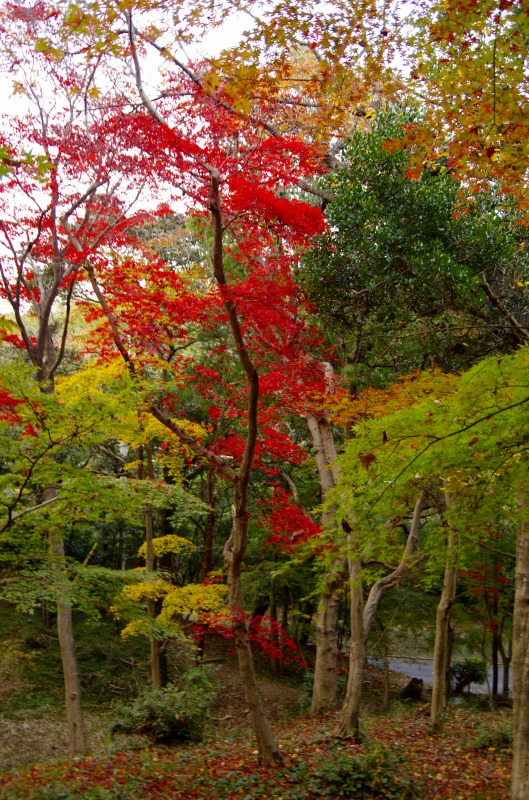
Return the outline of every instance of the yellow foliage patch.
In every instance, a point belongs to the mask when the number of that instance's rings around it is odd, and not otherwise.
[[[165,597],[167,593],[171,588],[171,584],[161,579],[143,582],[129,585],[123,588],[123,593],[126,598],[134,603],[142,600],[159,600]]]
[[[124,638],[141,635],[147,635],[149,628],[149,620],[134,620],[136,621],[129,622],[121,632],[121,637]]]
[[[194,618],[199,620],[206,614],[218,614],[224,610],[228,593],[228,587],[223,584],[211,584],[207,585],[197,584],[189,584],[183,587],[172,587],[165,597],[160,615],[161,619],[171,619],[175,616],[188,616],[192,614]]]
[[[196,551],[196,546],[190,541],[182,537],[171,534],[165,536],[154,538],[152,542],[154,556],[159,557],[169,553],[184,555],[191,554]],[[147,544],[144,542],[138,551],[137,555],[141,557],[145,558],[147,553]]]

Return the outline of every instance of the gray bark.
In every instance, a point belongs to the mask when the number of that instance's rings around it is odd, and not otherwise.
[[[85,729],[81,703],[80,685],[73,632],[72,607],[68,596],[69,582],[65,576],[65,560],[64,541],[61,532],[51,528],[49,535],[49,549],[57,574],[57,584],[60,588],[57,603],[57,629],[63,672],[65,696],[65,708],[69,737],[69,744],[72,755],[79,755],[86,752],[88,745]],[[55,494],[55,487],[47,486],[44,491],[45,500]]]
[[[337,628],[342,588],[347,577],[347,558],[340,553],[335,559],[330,570],[325,576],[316,614],[316,656],[311,707],[311,714],[315,715],[335,708],[337,700],[337,683],[336,679],[338,650],[337,645]],[[319,478],[322,502],[326,499],[328,491],[335,486],[337,478],[334,463],[337,456],[330,424],[326,418],[309,415],[306,419],[312,440]],[[324,510],[321,521],[324,528],[335,533],[334,508]]]
[[[361,575],[361,557],[352,529],[348,527],[348,563],[349,567],[351,628],[349,658],[349,668],[345,699],[339,717],[335,733],[342,738],[352,737],[356,739],[360,739],[359,722],[361,694],[365,655],[365,641],[363,623],[363,595]]]
[[[513,739],[512,800],[526,800],[529,796],[529,628],[529,521],[527,517],[529,506],[527,494],[522,492],[518,500],[521,513],[517,535],[517,552],[515,578],[515,593],[513,631],[513,655],[512,660],[513,682]]]
[[[409,568],[417,563],[419,559],[414,559],[413,556],[417,546],[421,525],[421,514],[425,504],[427,495],[426,491],[422,489],[416,501],[409,533],[400,563],[392,572],[376,581],[372,586],[364,608],[363,619],[365,641],[367,640],[371,624],[381,599],[386,592],[398,584],[406,574]]]
[[[450,614],[455,598],[457,579],[457,570],[456,565],[458,541],[456,532],[448,526],[448,550],[441,595],[436,614],[436,627],[433,668],[433,682],[431,704],[431,719],[432,729],[436,732],[442,732],[447,698],[447,676],[449,665],[449,649],[448,645]],[[446,504],[449,505],[449,499],[446,495]]]

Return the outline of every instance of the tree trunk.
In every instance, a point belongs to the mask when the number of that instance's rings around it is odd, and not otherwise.
[[[145,569],[146,573],[153,572],[154,568],[153,535],[154,532],[152,507],[148,505],[143,509],[146,549],[146,564]],[[162,685],[160,661],[160,653],[161,645],[159,640],[152,638],[150,640],[150,657],[151,677],[152,687],[155,689],[160,689]],[[147,599],[147,610],[150,617],[154,620],[157,616],[156,601],[152,599]]]
[[[492,635],[491,657],[492,669],[492,694],[493,698],[497,698],[499,693],[499,635],[497,630],[493,630]]]
[[[238,481],[235,485],[235,502],[233,510],[233,518],[232,531],[224,549],[225,562],[228,575],[229,601],[235,645],[243,689],[257,743],[258,753],[258,763],[265,766],[283,762],[265,711],[258,688],[248,633],[248,626],[242,608],[241,580],[240,576],[242,560],[246,549],[248,523],[247,500],[244,488]]]
[[[204,582],[212,568],[212,564],[213,544],[216,524],[215,495],[214,491],[215,471],[214,467],[211,463],[208,467],[206,491],[206,503],[208,507],[208,512],[205,529],[204,538],[204,543],[200,576],[200,580]]]
[[[449,666],[449,626],[451,609],[455,599],[457,572],[455,563],[457,550],[456,532],[449,528],[448,533],[448,550],[441,596],[436,613],[436,628],[433,667],[433,682],[431,706],[431,721],[433,732],[442,732],[447,696],[447,677]]]
[[[513,655],[512,659],[513,677],[513,756],[512,779],[512,800],[526,800],[529,796],[529,617],[529,521],[528,516],[529,506],[526,492],[520,494],[519,503],[521,518],[518,525],[513,628]]]
[[[51,618],[49,606],[48,601],[44,600],[41,606],[41,619],[43,626],[47,628],[47,629],[51,628]]]
[[[427,497],[427,491],[422,489],[415,503],[413,515],[407,540],[400,563],[392,572],[376,581],[372,586],[364,608],[363,616],[365,642],[367,640],[372,621],[378,608],[380,601],[386,592],[398,584],[406,574],[409,568],[417,564],[420,559],[414,560],[413,555],[417,546],[421,525],[421,516]]]
[[[360,556],[355,545],[352,531],[349,535],[350,547],[349,562],[351,630],[349,656],[349,668],[345,699],[340,714],[335,734],[343,738],[352,737],[357,740],[360,738],[359,721],[360,705],[365,653],[363,621],[363,598]]]
[[[500,654],[502,662],[503,681],[502,682],[502,698],[508,698],[510,691],[509,682],[510,666],[512,658],[512,641],[509,642],[508,648],[506,648],[503,642],[503,630],[500,634],[499,645]]]
[[[146,505],[143,510],[146,551],[146,559],[145,572],[149,573],[154,571],[155,557],[153,548],[154,528],[153,512],[151,505]],[[162,685],[161,655],[163,647],[160,641],[150,637],[150,655],[151,681],[153,689],[160,689]],[[149,481],[154,481],[154,469],[151,446],[147,444],[139,448],[138,457],[140,463],[138,476],[140,480],[146,477]],[[147,611],[152,620],[156,619],[157,613],[156,601],[152,599],[147,599]],[[146,476],[144,473],[142,456],[145,451],[146,463]]]
[[[284,603],[282,608],[281,619],[281,626],[282,630],[286,635],[288,632],[288,624],[289,606],[289,602],[288,595],[285,595]]]
[[[451,677],[450,670],[452,659],[455,636],[455,631],[450,619],[448,621],[446,651],[446,660],[445,665],[446,669],[445,674],[445,691],[446,705],[450,699],[451,689]]]
[[[336,678],[338,649],[337,644],[337,627],[339,612],[341,592],[346,575],[346,559],[341,557],[336,560],[331,574],[326,577],[326,585],[321,595],[316,615],[316,657],[312,698],[310,713],[314,715],[336,708],[337,699],[337,687]]]
[[[69,588],[69,581],[66,575],[64,541],[61,533],[54,529],[49,532],[49,543],[50,553],[57,572],[57,584],[60,588],[57,603],[57,630],[62,663],[65,693],[65,707],[69,738],[70,751],[72,755],[80,755],[86,752],[88,745],[84,724],[81,702],[80,685],[73,632],[72,607],[68,596]],[[46,500],[55,495],[55,487],[47,486],[44,491],[44,496]]]
[[[66,575],[64,540],[61,530],[54,528],[49,531],[49,551],[57,572],[57,585],[61,587],[57,601],[57,631],[62,664],[65,694],[65,710],[69,736],[69,747],[72,755],[82,755],[88,750],[88,743],[81,704],[81,693],[73,629],[72,607],[69,595],[69,582]],[[53,376],[48,373],[42,373],[41,391],[46,394],[52,394],[54,390]],[[56,488],[50,485],[44,488],[43,495],[45,501],[56,496]]]
[[[232,482],[234,493],[234,503],[232,511],[232,532],[224,548],[224,555],[229,591],[229,601],[235,644],[243,688],[257,742],[259,764],[266,766],[283,762],[258,690],[246,620],[243,615],[241,585],[241,566],[247,547],[248,525],[248,492],[257,437],[259,378],[245,343],[235,303],[228,296],[223,257],[223,226],[220,195],[220,175],[216,169],[210,168],[210,209],[212,217],[214,238],[212,256],[212,264],[215,279],[220,292],[228,324],[241,366],[245,372],[248,396],[246,440],[239,470]]]
[[[341,591],[347,576],[347,559],[340,554],[335,560],[330,572],[325,576],[316,614],[316,655],[312,698],[310,714],[315,715],[335,708],[337,700],[337,688],[336,677],[338,650],[337,643],[337,629],[339,614]],[[317,464],[322,502],[325,502],[328,491],[335,486],[337,477],[333,467],[336,455],[331,425],[325,417],[319,418],[309,414],[307,421],[313,444],[315,458]],[[323,510],[321,523],[325,530],[333,532],[334,525],[334,508]]]

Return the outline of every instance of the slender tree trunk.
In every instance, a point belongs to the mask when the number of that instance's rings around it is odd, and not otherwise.
[[[143,508],[145,540],[146,546],[146,557],[145,572],[149,573],[154,571],[155,559],[153,547],[154,529],[154,524],[153,513],[151,505],[147,505]],[[152,687],[159,690],[162,686],[162,675],[161,660],[162,644],[158,639],[150,638],[150,657],[151,677]],[[139,447],[138,457],[140,462],[139,477],[141,480],[145,477],[142,460],[144,450],[146,461],[146,476],[150,481],[154,480],[154,467],[152,457],[152,450],[150,445],[145,445],[143,448]],[[147,610],[150,617],[154,620],[157,616],[156,600],[152,599],[147,599]]]
[[[214,491],[215,475],[215,471],[214,467],[211,463],[208,467],[206,490],[206,502],[208,509],[204,537],[204,544],[201,567],[200,580],[204,581],[212,568],[213,543],[214,539],[216,523],[215,495]]]
[[[510,666],[512,658],[512,641],[509,642],[508,648],[506,648],[503,642],[503,630],[500,634],[499,647],[502,664],[502,671],[503,675],[502,686],[502,698],[509,698],[510,688],[510,679],[509,681],[510,673]]]
[[[406,574],[409,569],[423,559],[414,559],[413,555],[416,549],[421,526],[421,516],[427,497],[427,491],[422,489],[415,503],[413,515],[407,540],[399,565],[389,574],[375,581],[370,590],[364,609],[364,635],[366,643],[372,622],[378,608],[380,601],[386,592],[398,584]]]
[[[529,505],[527,492],[521,492],[518,500],[521,518],[518,525],[513,630],[513,655],[512,659],[513,675],[513,756],[512,779],[512,800],[527,800],[529,794],[529,624]]]
[[[72,755],[82,755],[88,750],[88,742],[81,703],[81,692],[73,628],[72,606],[69,596],[69,583],[66,574],[64,539],[61,531],[55,528],[49,530],[49,551],[57,572],[57,585],[63,588],[65,592],[60,592],[57,601],[57,632],[62,663],[65,695],[65,710],[69,736],[70,751]],[[54,383],[53,378],[41,373],[41,390],[47,394],[54,394]],[[44,488],[43,493],[44,501],[56,497],[56,488],[50,485]]]
[[[154,568],[153,536],[154,532],[152,506],[146,505],[143,511],[144,519],[146,550],[146,564],[145,569],[146,573],[153,572]],[[159,640],[152,638],[150,640],[150,655],[151,677],[152,687],[159,690],[162,686],[161,665],[161,644]],[[157,617],[156,601],[150,598],[147,602],[147,609],[149,616],[153,619]]]
[[[499,693],[499,654],[498,633],[495,629],[492,633],[491,660],[492,666],[492,694],[493,698],[497,698]]]
[[[338,648],[337,647],[337,629],[342,589],[346,574],[346,558],[340,557],[334,563],[332,572],[327,576],[324,590],[320,597],[316,617],[316,657],[312,698],[310,713],[314,715],[336,708],[337,699],[337,685],[336,681]]]
[[[51,617],[50,612],[49,605],[47,601],[43,601],[41,608],[41,619],[43,626],[49,629],[51,626]]]
[[[73,631],[72,608],[68,595],[69,589],[69,583],[65,568],[65,559],[64,540],[60,531],[53,529],[49,531],[49,549],[57,574],[57,584],[60,588],[57,604],[57,630],[62,663],[65,694],[65,707],[69,738],[70,750],[73,756],[85,753],[88,746],[81,704],[80,682],[79,678]],[[44,489],[44,499],[49,499],[55,495],[55,487],[49,486]]]
[[[243,689],[257,743],[259,764],[266,765],[283,762],[270,725],[258,688],[248,633],[248,624],[242,608],[241,579],[240,575],[242,559],[246,549],[248,522],[247,504],[244,487],[235,483],[235,502],[233,510],[233,522],[231,535],[224,548],[225,563],[228,575],[229,601],[235,645]]]
[[[457,552],[457,532],[448,527],[448,550],[441,596],[436,613],[436,628],[433,667],[433,682],[431,706],[431,719],[432,729],[436,732],[442,732],[447,698],[447,678],[449,667],[449,626],[451,609],[455,599],[457,576],[456,562]],[[449,499],[446,495],[447,508],[449,504]]]
[[[350,551],[348,557],[349,568],[351,629],[349,655],[349,668],[345,699],[340,714],[335,734],[343,738],[352,737],[357,740],[360,738],[359,721],[362,684],[365,656],[365,650],[363,620],[363,595],[361,575],[361,560],[351,531],[348,538]]]
[[[288,625],[289,605],[289,601],[288,596],[285,596],[284,604],[283,604],[281,616],[281,627],[285,634],[288,632]]]
[[[258,690],[246,619],[243,615],[241,585],[241,566],[247,548],[248,526],[248,495],[257,435],[259,376],[246,346],[235,304],[229,297],[223,257],[223,225],[220,194],[220,175],[216,169],[210,168],[210,208],[214,233],[212,260],[214,276],[220,293],[228,324],[241,366],[245,372],[248,395],[246,440],[239,470],[232,482],[234,493],[233,518],[231,534],[224,548],[224,555],[229,591],[229,601],[235,644],[243,687],[257,742],[259,763],[266,766],[283,762]]]
[[[351,613],[351,636],[349,669],[345,701],[341,713],[337,731],[339,736],[359,735],[359,713],[365,655],[365,648],[370,628],[381,599],[386,592],[400,582],[411,565],[417,563],[413,558],[421,526],[421,516],[427,496],[426,490],[422,490],[416,501],[410,530],[400,563],[391,573],[375,582],[371,588],[365,608],[363,604],[361,573],[361,554],[349,558]],[[349,552],[355,552],[356,544],[351,530],[349,534]],[[361,646],[358,638],[361,631],[363,638]]]
[[[451,673],[450,669],[452,660],[455,632],[450,619],[448,621],[446,656],[445,690],[446,705],[449,701],[451,692]]]
[[[338,651],[337,642],[337,630],[342,589],[347,576],[347,560],[341,553],[335,560],[329,573],[324,576],[323,587],[319,600],[316,615],[316,656],[311,707],[311,714],[315,715],[335,708],[337,700],[337,687],[336,678]],[[333,464],[337,456],[330,424],[325,417],[319,418],[309,414],[307,421],[312,440],[318,470],[322,502],[325,502],[328,491],[335,486],[337,476],[333,469]],[[334,518],[333,508],[322,511],[322,526],[331,533],[335,525]]]

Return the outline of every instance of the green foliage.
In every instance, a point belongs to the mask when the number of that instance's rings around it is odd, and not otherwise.
[[[188,669],[184,674],[177,685],[169,685],[159,690],[149,689],[142,692],[131,705],[119,705],[116,710],[116,719],[112,726],[112,732],[138,733],[145,734],[158,743],[181,743],[199,741],[202,737],[206,713],[215,696],[216,689],[211,677],[205,669],[196,667]]]
[[[403,384],[400,404],[389,406],[391,413],[374,416],[375,410],[367,407],[365,417],[360,417],[340,459],[340,484],[328,500],[338,506],[340,518],[355,519],[355,528],[362,545],[370,547],[369,555],[378,559],[392,547],[395,529],[387,521],[408,519],[415,498],[422,487],[426,488],[437,513],[430,513],[422,536],[432,575],[436,576],[446,557],[444,527],[452,521],[461,533],[457,557],[462,565],[474,561],[476,543],[487,539],[493,531],[490,524],[517,517],[515,491],[525,477],[522,455],[529,425],[529,384],[526,380],[529,350],[522,348],[512,355],[485,359],[452,383],[446,383],[446,377],[435,373],[422,375],[415,383],[416,401],[410,400]],[[451,498],[450,510],[439,514],[443,506],[441,494],[447,492]]]
[[[43,626],[38,615],[28,616],[15,613],[12,607],[2,603],[0,618],[0,639],[3,643],[0,659],[0,682],[2,686],[0,693],[4,712],[8,717],[26,711],[48,714],[47,707],[55,708],[62,703],[61,659],[55,629]],[[75,641],[84,702],[88,707],[108,705],[114,698],[127,699],[133,696],[146,681],[146,656],[145,643],[137,640],[121,641],[119,628],[113,619],[103,618],[88,620],[76,616],[74,620]]]
[[[410,179],[410,152],[396,144],[419,119],[421,113],[411,107],[390,107],[378,113],[368,129],[359,129],[343,152],[344,165],[326,178],[326,188],[336,197],[328,206],[329,230],[307,256],[299,277],[320,319],[321,324],[343,351],[345,370],[355,391],[367,385],[385,385],[397,375],[434,365],[449,371],[462,368],[495,349],[511,349],[517,340],[507,320],[489,300],[484,288],[484,278],[512,312],[525,324],[525,282],[529,276],[529,263],[525,246],[526,229],[516,224],[519,216],[514,204],[497,195],[494,189],[466,197],[470,192],[443,166],[434,174],[426,168],[416,179]],[[464,214],[458,203],[463,193]]]
[[[474,735],[467,741],[467,746],[472,749],[490,751],[498,751],[508,755],[512,753],[512,743],[513,739],[512,722],[503,720],[499,722],[488,720],[486,724],[482,724]]]
[[[245,798],[280,797],[284,800],[317,800],[322,797],[331,800],[351,798],[367,799],[375,797],[380,800],[404,800],[420,796],[404,759],[385,748],[376,746],[365,754],[350,756],[336,748],[328,756],[323,766],[315,769],[300,760],[293,761],[288,765],[271,773],[228,773],[217,781],[199,778],[197,784],[207,784],[209,790],[214,792],[215,796],[227,800],[240,795]]]
[[[345,755],[337,756],[329,763],[324,765],[315,775],[317,781],[321,784],[322,796],[330,796],[340,798],[370,798],[374,796],[388,800],[402,800],[419,796],[403,758],[383,747],[374,747],[366,754],[353,757]]]
[[[461,694],[466,688],[470,689],[470,683],[476,683],[480,684],[485,682],[487,674],[486,665],[482,660],[470,658],[465,659],[465,660],[453,663],[450,668],[450,675],[454,685],[454,690],[455,694]]]

